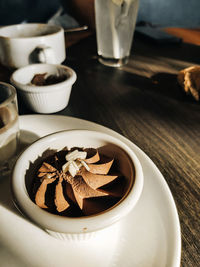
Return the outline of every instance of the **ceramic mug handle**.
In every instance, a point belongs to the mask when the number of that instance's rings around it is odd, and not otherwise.
[[[52,48],[47,46],[42,46],[38,47],[38,61],[41,63],[52,63],[52,64],[56,63],[55,61],[55,57],[54,52]]]

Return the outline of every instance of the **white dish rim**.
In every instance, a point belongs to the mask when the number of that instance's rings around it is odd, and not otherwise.
[[[110,134],[119,138],[125,143],[134,147],[134,150],[142,155],[154,168],[159,176],[159,180],[162,187],[167,197],[170,204],[170,209],[172,216],[171,221],[173,221],[172,226],[173,226],[173,230],[175,234],[173,240],[173,244],[174,250],[173,259],[171,260],[172,264],[171,267],[178,267],[180,266],[181,258],[181,230],[179,218],[175,202],[171,192],[168,185],[163,176],[157,167],[149,157],[137,146],[129,140],[123,136],[113,130],[99,124],[86,120],[69,116],[61,115],[37,115],[33,114],[35,115],[23,115],[19,116],[20,122],[21,123],[25,121],[23,120],[28,120],[28,121],[32,120],[39,119],[51,118],[52,120],[60,118],[68,120],[77,120],[77,122],[85,123],[91,125],[89,126],[97,127],[97,129]],[[40,135],[44,137],[44,134]],[[87,126],[86,129],[88,129]]]

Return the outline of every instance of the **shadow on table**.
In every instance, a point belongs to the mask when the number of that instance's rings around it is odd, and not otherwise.
[[[152,83],[154,84],[153,89],[155,91],[162,95],[178,101],[192,103],[196,103],[192,96],[186,94],[183,89],[178,83],[177,79],[177,75],[173,74],[165,73],[157,73],[151,77]]]
[[[198,104],[198,102],[196,102],[192,96],[186,94],[183,89],[179,84],[177,80],[177,74],[174,74],[161,72],[154,75],[153,74],[150,78],[131,73],[127,73],[127,84],[128,84],[132,87],[139,89],[138,95],[142,95],[149,96],[153,98],[156,97],[161,101],[176,100],[178,105],[179,104],[184,103],[182,102],[189,103]]]
[[[198,112],[199,106],[199,102],[195,101],[190,95],[187,95],[177,82],[177,75],[173,74],[165,73],[158,73],[149,78],[134,74],[126,73],[126,87],[122,93],[113,100],[113,106],[121,106],[122,110],[126,110],[127,114],[129,113],[134,114],[135,117],[140,117],[140,120],[146,121],[154,119],[168,122],[179,123],[186,125],[188,122],[190,126],[198,124],[198,122],[193,119],[193,115]],[[149,114],[155,114],[152,116]]]

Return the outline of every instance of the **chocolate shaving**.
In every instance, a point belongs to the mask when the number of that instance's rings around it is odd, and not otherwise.
[[[35,199],[35,203],[41,208],[45,208],[44,209],[48,208],[45,204],[45,194],[47,189],[47,185],[54,182],[56,179],[57,178],[47,179],[47,178],[43,180],[41,184],[36,193]]]
[[[46,178],[52,178],[56,175],[55,172],[51,173],[48,173],[48,175],[47,174],[45,171],[44,173],[42,172],[38,174],[38,177],[41,178],[43,177],[44,179],[45,176],[49,176]]]
[[[62,185],[63,177],[61,176],[60,175],[59,180],[56,186],[55,193],[55,204],[58,212],[61,212],[65,210],[69,207],[69,204],[65,198],[63,194],[63,189]]]
[[[95,154],[94,155],[90,157],[85,159],[84,161],[88,164],[95,163],[99,161],[100,160],[100,156],[99,155],[98,150],[94,149],[88,149],[88,151],[92,151],[91,150],[95,151]]]
[[[49,164],[45,162],[44,162],[38,171],[43,173],[56,172],[56,169],[52,166]]]
[[[89,169],[90,167],[90,172],[94,174],[101,174],[106,175],[109,171],[113,163],[113,159],[105,163],[95,164],[88,164]]]
[[[92,189],[89,185],[87,185],[81,176],[76,176],[76,177],[71,185],[73,190],[74,195],[78,204],[81,209],[83,208],[83,201],[85,198],[89,198],[96,197],[105,196],[109,194],[105,193],[104,193],[97,190]]]
[[[105,185],[111,182],[117,178],[119,176],[115,175],[107,175],[95,174],[90,172],[85,169],[82,169],[81,174],[84,180],[91,188],[96,189]]]

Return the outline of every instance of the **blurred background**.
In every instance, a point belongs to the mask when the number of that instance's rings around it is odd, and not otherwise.
[[[32,22],[52,23],[59,24],[67,29],[74,28],[85,24],[94,29],[94,0],[14,0],[0,0],[0,25],[5,25]],[[160,27],[180,27],[195,28],[200,27],[200,1],[198,0],[145,0],[140,0],[140,4],[137,22],[138,24],[145,23]]]

